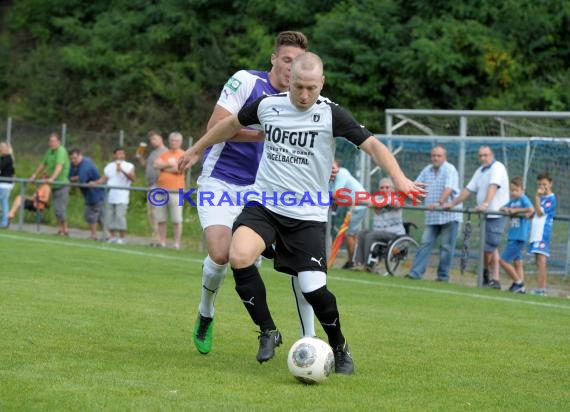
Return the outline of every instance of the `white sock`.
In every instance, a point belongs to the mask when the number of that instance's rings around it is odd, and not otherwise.
[[[203,264],[202,283],[201,301],[198,309],[202,316],[213,318],[214,314],[214,302],[220,287],[221,287],[226,276],[228,264],[220,265],[216,264],[208,255],[204,260]]]
[[[258,268],[256,269],[260,269],[262,265],[263,258],[260,254],[260,256],[258,256],[255,262],[254,261],[254,265]]]
[[[316,336],[315,329],[314,316],[314,312],[312,307],[307,301],[304,296],[302,292],[299,284],[299,280],[297,276],[292,276],[291,281],[296,303],[300,324],[300,335],[303,337],[312,337]]]

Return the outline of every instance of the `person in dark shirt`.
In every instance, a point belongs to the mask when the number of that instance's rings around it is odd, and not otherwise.
[[[90,228],[90,239],[97,240],[97,223],[103,228],[104,204],[105,193],[103,188],[80,187],[85,203],[85,212],[84,217]],[[74,183],[82,183],[86,184],[90,182],[100,179],[100,174],[97,168],[91,159],[83,156],[82,152],[78,149],[72,149],[69,153],[71,166],[69,176],[69,180]]]

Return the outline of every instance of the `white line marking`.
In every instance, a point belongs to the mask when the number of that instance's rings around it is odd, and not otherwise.
[[[478,294],[441,289],[434,289],[426,287],[396,284],[383,283],[375,282],[363,279],[355,279],[328,275],[328,278],[333,280],[385,287],[451,295],[473,298],[531,305],[560,309],[570,310],[570,305],[559,305],[550,303],[527,300],[521,300],[513,298]],[[96,246],[89,244],[75,243],[34,237],[18,236],[7,234],[0,234],[0,238],[4,238],[67,246],[82,248],[99,250],[107,252],[111,252],[128,254],[149,257],[155,257],[163,259],[181,261],[191,263],[202,263],[203,259],[185,258],[155,253],[150,253],[106,246]]]
[[[452,295],[473,298],[499,301],[532,305],[554,308],[561,309],[570,310],[570,305],[558,305],[545,302],[541,302],[526,300],[520,300],[512,298],[471,293],[455,291],[443,289],[434,289],[425,287],[396,284],[382,283],[374,282],[366,280],[347,278],[332,276],[328,276],[329,279],[371,285],[385,286],[394,288],[411,290],[435,293]]]
[[[32,242],[43,243],[66,246],[67,247],[72,247],[83,248],[93,250],[99,250],[107,252],[121,253],[140,256],[153,257],[164,259],[195,263],[202,263],[204,260],[189,258],[185,258],[157,253],[151,253],[119,248],[121,247],[100,246],[83,243],[68,242],[56,240],[21,236],[17,236],[6,234],[0,234],[0,238],[5,238],[17,240],[32,241]]]

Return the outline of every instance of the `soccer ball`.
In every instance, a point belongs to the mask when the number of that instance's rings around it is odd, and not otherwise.
[[[309,337],[304,337],[295,342],[290,349],[288,355],[287,362],[289,370],[295,377],[302,382],[310,384],[322,382],[329,376],[334,367],[334,356],[331,347],[321,339]]]

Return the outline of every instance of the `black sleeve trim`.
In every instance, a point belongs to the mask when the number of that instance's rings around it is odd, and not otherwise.
[[[331,102],[327,102],[331,108],[332,116],[333,133],[335,137],[343,137],[357,146],[360,146],[368,138],[373,135],[367,128],[357,122],[352,115],[343,108]]]
[[[258,117],[258,109],[260,102],[268,96],[263,96],[259,97],[259,98],[249,105],[242,107],[238,113],[237,117],[240,124],[246,126],[257,124],[261,124]]]

